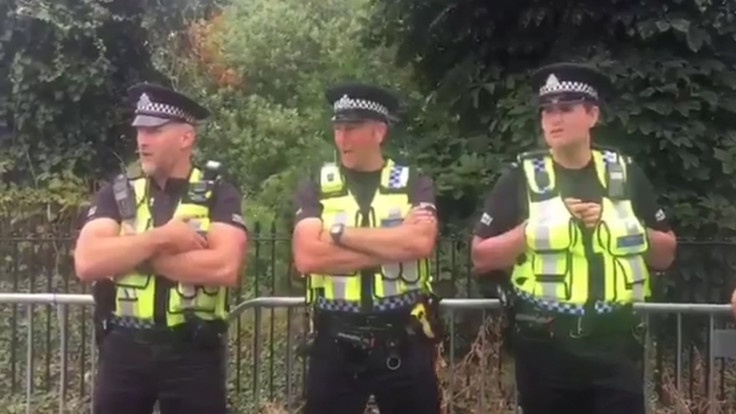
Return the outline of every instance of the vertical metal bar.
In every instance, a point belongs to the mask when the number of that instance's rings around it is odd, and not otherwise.
[[[261,320],[261,306],[256,306],[254,310],[254,344],[253,359],[254,357],[253,366],[253,399],[254,407],[258,407],[260,404],[260,386],[259,382],[260,360],[260,342]]]
[[[91,374],[90,385],[90,414],[94,414],[95,394],[96,377],[97,359],[97,350],[96,335],[95,337],[96,332],[92,328],[90,336],[90,350],[91,366],[90,370]]]
[[[260,336],[261,310],[260,306],[256,306],[253,313],[254,314],[253,363],[252,375],[253,401],[254,407],[258,407],[260,403],[259,398],[259,372],[260,368],[259,364],[260,360]],[[254,276],[255,285],[254,289],[255,297],[260,297],[260,268],[261,226],[259,222],[256,222],[254,227],[256,240],[254,254]]]
[[[67,325],[65,316],[67,309],[67,305],[63,304],[59,304],[56,308],[59,325],[60,341],[60,373],[59,396],[59,414],[64,414],[66,391],[67,363]],[[84,373],[82,370],[82,377]]]
[[[10,348],[11,370],[11,395],[18,391],[18,385],[21,381],[18,381],[17,362],[18,354],[17,356],[18,336],[17,328],[18,316],[18,305],[15,303],[12,304],[11,327],[11,341]],[[11,242],[13,246],[12,275],[13,273],[13,292],[19,292],[18,264],[20,260],[19,257],[18,246],[20,242],[16,239]]]
[[[27,304],[27,325],[28,329],[27,338],[27,355],[26,378],[26,413],[31,414],[31,398],[33,386],[33,331],[34,327],[33,322],[33,304]]]
[[[291,319],[293,314],[293,307],[287,307],[286,312],[287,310],[286,333],[287,331],[286,342],[286,408],[287,412],[291,412],[292,394],[291,395],[292,387],[292,360],[293,356],[292,351]]]
[[[486,325],[486,311],[484,308],[482,311],[481,328],[483,330],[481,338],[481,346],[482,352],[479,354],[481,355],[480,386],[479,390],[480,396],[480,402],[481,412],[487,412],[486,407],[486,395],[485,378],[487,373],[486,369],[487,363],[485,356],[486,346],[487,346],[486,337],[487,332]]]
[[[448,414],[452,414],[454,411],[454,406],[452,402],[454,400],[453,395],[454,390],[455,370],[455,334],[454,330],[455,326],[455,310],[451,308],[450,313],[450,346],[449,353],[450,365],[449,363],[450,373],[449,395],[448,408]]]
[[[676,367],[675,371],[676,377],[676,389],[678,393],[681,392],[682,360],[682,313],[678,312],[677,315],[677,333],[676,356]],[[677,414],[682,413],[682,408],[681,404],[676,404],[676,410]]]
[[[274,307],[270,307],[270,320],[271,320],[269,332],[269,401],[274,401],[274,382],[275,370],[274,361],[275,357],[274,352],[274,342],[276,316]],[[271,295],[276,295],[276,289],[276,232],[275,221],[271,223],[271,230],[270,234],[271,244],[270,264],[271,270],[270,274],[271,282]]]
[[[708,338],[709,342],[708,353],[707,380],[708,406],[708,413],[715,413],[715,398],[714,393],[713,378],[714,348],[714,317],[713,313],[709,313],[709,333]]]
[[[651,359],[651,332],[650,334],[651,319],[650,315],[647,311],[644,316],[645,325],[644,336],[644,357],[643,361],[644,381],[643,380],[645,400],[647,403],[645,409],[648,414],[653,413],[653,409],[651,401],[651,366],[650,357]]]
[[[51,346],[52,340],[51,335],[52,327],[52,307],[50,303],[45,306],[46,319],[45,340],[45,388],[46,392],[51,392]],[[47,277],[46,289],[48,293],[53,291],[52,280],[52,276],[48,269],[44,269]],[[48,264],[52,260],[50,255],[51,249],[46,248],[46,256],[44,263]],[[58,308],[54,309],[58,314]],[[52,242],[48,243],[52,245]]]

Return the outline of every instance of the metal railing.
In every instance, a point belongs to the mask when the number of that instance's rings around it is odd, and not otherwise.
[[[245,301],[233,307],[230,316],[230,324],[241,324],[248,311],[253,311],[254,323],[250,334],[231,337],[229,343],[229,377],[232,398],[246,400],[251,404],[258,404],[262,401],[282,401],[288,413],[299,405],[301,397],[295,393],[298,376],[295,371],[294,339],[288,315],[296,308],[305,306],[302,297],[260,297]],[[498,367],[493,367],[491,363],[504,364],[496,332],[491,339],[478,334],[476,339],[489,347],[488,354],[482,354],[483,347],[473,347],[463,359],[471,361],[466,371],[457,368],[464,362],[459,357],[463,323],[457,323],[464,311],[482,311],[482,317],[469,320],[476,328],[486,320],[486,312],[500,309],[500,303],[494,299],[446,299],[441,302],[442,311],[449,313],[447,340],[443,357],[448,362],[444,369],[443,381],[445,396],[452,397],[453,403],[448,405],[446,412],[460,414],[469,408],[456,404],[457,397],[476,398],[472,406],[485,412],[511,412],[514,404],[514,385],[512,381],[505,382]],[[671,386],[678,392],[685,392],[682,371],[684,365],[697,363],[685,352],[686,317],[708,316],[707,324],[695,324],[706,330],[696,329],[696,336],[705,334],[706,347],[701,350],[707,354],[700,379],[705,390],[695,395],[705,400],[700,402],[701,411],[710,413],[729,412],[736,406],[735,383],[733,376],[723,375],[730,368],[726,361],[721,361],[721,377],[717,375],[717,361],[722,359],[715,350],[715,333],[719,332],[717,320],[721,315],[730,315],[730,306],[721,304],[691,304],[644,303],[635,305],[636,309],[644,313],[648,326],[657,325],[659,316],[676,317],[676,344],[662,345],[672,351],[669,356],[674,367],[656,368],[651,353],[658,351],[656,328],[647,331],[644,374],[648,384],[647,393],[653,393],[652,371],[659,369],[671,370],[675,378]],[[35,305],[55,306],[58,319],[60,342],[60,359],[58,381],[58,413],[67,411],[68,327],[66,315],[70,305],[93,305],[92,296],[83,294],[32,294],[0,293],[0,304],[26,305],[27,349],[26,360],[25,413],[40,412],[33,409],[34,346],[33,309]],[[240,387],[243,365],[232,355],[244,349],[250,351],[252,361],[248,391]],[[265,336],[261,312],[275,312],[286,310],[285,331],[277,334],[273,316]],[[284,356],[276,356],[272,347],[267,368],[261,365],[264,340],[286,341],[281,346]],[[285,378],[282,384],[274,384],[275,375],[268,377],[268,385],[259,380],[264,370],[274,372],[276,361],[282,361],[284,366],[278,368]],[[95,346],[93,338],[89,343],[90,384],[95,370]],[[689,413],[691,408],[685,402],[669,401],[677,413]],[[91,409],[90,400],[92,388],[82,397],[85,412]],[[471,383],[475,390],[472,394],[461,389],[471,387]],[[253,343],[242,344],[250,335]],[[498,395],[489,395],[492,388]],[[262,393],[268,393],[267,398],[261,398]],[[719,384],[720,394],[715,393]]]

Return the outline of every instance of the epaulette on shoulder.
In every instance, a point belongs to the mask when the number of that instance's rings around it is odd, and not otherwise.
[[[615,153],[619,156],[624,160],[626,164],[630,164],[633,162],[633,158],[629,155],[625,153],[618,148],[612,146],[598,145],[594,145],[591,147],[595,150],[603,152],[606,151]]]
[[[545,149],[537,149],[523,152],[517,155],[516,162],[520,164],[525,160],[539,158],[544,157],[549,155],[549,151]]]

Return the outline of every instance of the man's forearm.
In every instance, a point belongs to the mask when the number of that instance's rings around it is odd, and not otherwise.
[[[225,257],[218,251],[211,249],[202,249],[171,255],[164,255],[154,258],[151,262],[154,272],[181,283],[217,286],[232,286],[237,283],[241,265],[240,263],[233,263],[232,259]]]
[[[417,225],[405,225],[389,228],[346,228],[340,240],[341,244],[349,248],[381,259],[385,262],[399,262],[413,260],[429,256],[434,246],[434,234],[427,225],[419,224]]]
[[[363,268],[379,266],[384,262],[382,259],[366,254],[346,249],[332,244],[323,232],[321,238],[310,241],[308,245],[300,246],[300,250],[295,251],[296,255],[295,258],[297,269],[302,273],[319,273],[335,275],[345,275],[354,273]]]
[[[129,273],[139,265],[153,256],[162,245],[153,230],[141,234],[109,237],[98,237],[76,248],[74,254],[75,270],[79,278],[84,281],[92,281],[104,279],[113,276]]]
[[[476,273],[484,273],[493,270],[502,270],[514,266],[519,256],[524,252],[526,247],[525,240],[524,228],[520,226],[500,235],[479,241],[473,245],[471,256],[473,264],[473,271]]]
[[[646,254],[645,259],[649,266],[657,270],[666,270],[674,261],[677,243],[675,235],[671,232],[663,232],[650,229],[647,229],[647,234],[650,246]]]

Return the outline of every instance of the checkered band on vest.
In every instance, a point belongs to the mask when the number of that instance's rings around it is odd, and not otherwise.
[[[406,180],[403,174],[405,170],[408,170],[408,168],[403,166],[398,165],[394,165],[391,169],[389,173],[388,183],[387,184],[388,188],[394,189],[403,188],[406,184]]]
[[[141,96],[137,104],[136,111],[135,110],[136,115],[143,115],[156,116],[164,118],[177,118],[182,119],[189,123],[195,123],[196,120],[194,116],[178,107],[171,105],[162,103],[152,102],[145,92]]]
[[[420,299],[422,292],[415,290],[403,294],[381,298],[374,298],[373,305],[373,312],[383,312],[402,309],[415,305]],[[321,297],[315,298],[315,308],[327,311],[348,312],[357,313],[362,311],[358,302],[351,302],[343,300],[332,300]]]
[[[541,87],[538,94],[543,97],[544,96],[552,94],[569,92],[576,93],[582,93],[590,96],[596,99],[598,98],[598,92],[591,86],[581,82],[564,81],[560,82],[548,83]]]
[[[373,101],[358,99],[353,99],[344,94],[341,99],[337,100],[333,105],[333,109],[336,114],[343,111],[359,109],[362,110],[366,110],[378,113],[386,117],[389,117],[389,111],[385,106]]]
[[[538,298],[526,292],[514,287],[515,294],[522,300],[544,311],[563,314],[581,316],[587,314],[583,305],[553,301]],[[594,303],[594,312],[597,314],[604,314],[611,313],[623,307],[624,305],[616,303],[601,301],[599,300]]]

